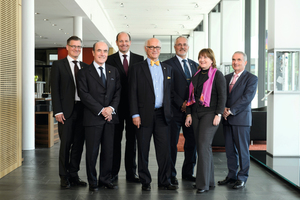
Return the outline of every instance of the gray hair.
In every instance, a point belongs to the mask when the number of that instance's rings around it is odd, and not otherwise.
[[[176,45],[177,40],[181,38],[187,39],[186,40],[188,45],[188,39],[187,38],[183,36],[180,36],[176,38],[175,43]]]
[[[148,46],[147,45],[149,40],[154,38],[149,38],[149,39],[145,41],[144,47]],[[155,38],[156,39],[159,41],[159,45],[161,46],[161,41],[159,39]]]
[[[109,48],[106,42],[102,40],[98,41],[93,44],[93,50],[95,53],[95,47],[97,43],[101,42],[106,44],[107,46],[107,50],[109,50]]]
[[[237,54],[242,54],[245,62],[246,60],[247,62],[247,56],[244,52],[240,51],[237,51],[232,55]]]

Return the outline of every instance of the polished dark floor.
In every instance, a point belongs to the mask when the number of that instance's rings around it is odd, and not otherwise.
[[[108,199],[136,200],[134,199],[151,200],[182,200],[199,199],[204,200],[208,199],[221,200],[237,200],[241,199],[246,200],[287,200],[300,199],[300,192],[292,186],[281,179],[275,176],[255,162],[251,160],[250,175],[245,188],[238,190],[231,189],[231,186],[216,186],[214,189],[202,194],[196,194],[196,190],[192,189],[192,182],[181,181],[181,172],[180,167],[183,161],[183,152],[178,153],[178,166],[177,164],[179,183],[179,189],[176,191],[158,190],[157,185],[157,167],[153,145],[151,148],[149,165],[152,176],[152,190],[149,192],[142,191],[140,184],[126,182],[125,177],[125,172],[123,162],[118,181],[114,182],[118,185],[118,189],[112,190],[102,188],[96,192],[90,192],[87,187],[73,187],[70,189],[61,189],[58,174],[58,154],[59,144],[55,144],[52,148],[39,148],[35,150],[23,151],[23,155],[24,161],[22,166],[0,179],[0,200],[10,200],[14,199],[19,200],[31,199],[44,200],[50,199],[55,200],[61,199],[66,200],[99,199],[105,200]],[[226,158],[225,153],[214,153],[215,171],[215,181],[225,178],[227,172],[226,165]],[[80,173],[79,174],[80,178],[86,181],[87,179],[85,171],[85,159],[83,155]]]

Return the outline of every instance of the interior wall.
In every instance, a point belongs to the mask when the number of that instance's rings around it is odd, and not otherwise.
[[[22,114],[21,105],[22,101],[21,68],[21,32],[21,0],[12,0],[8,1],[0,1],[0,56],[0,134],[0,178],[4,176],[18,167],[22,164],[21,138],[22,118]]]

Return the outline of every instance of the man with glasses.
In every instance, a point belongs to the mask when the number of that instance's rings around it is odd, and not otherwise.
[[[145,50],[147,55],[147,59],[133,66],[129,71],[129,92],[130,114],[136,129],[136,134],[138,145],[138,169],[140,181],[142,184],[142,190],[149,191],[151,190],[151,175],[148,168],[150,143],[153,134],[158,166],[158,185],[159,189],[175,190],[179,187],[171,184],[170,175],[171,170],[170,165],[169,142],[170,144],[169,133],[169,126],[172,116],[171,106],[172,94],[172,80],[173,78],[172,69],[169,65],[161,63],[158,59],[160,54],[161,42],[155,38],[151,38],[145,42]]]
[[[60,180],[61,187],[67,189],[73,186],[86,186],[87,184],[78,177],[78,172],[80,168],[80,164],[83,148],[85,135],[84,134],[84,129],[82,124],[83,118],[83,106],[78,95],[76,79],[77,77],[77,72],[82,68],[88,66],[85,63],[78,61],[78,56],[80,55],[82,47],[82,42],[80,38],[76,36],[71,36],[67,41],[66,48],[68,52],[68,56],[66,58],[56,61],[54,61],[51,70],[51,92],[54,116],[58,122],[58,130],[60,139],[59,164],[59,173],[61,181]]]
[[[171,66],[173,70],[174,92],[174,97],[172,105],[173,116],[171,124],[171,130],[170,134],[171,138],[171,181],[173,185],[178,185],[178,181],[176,177],[177,173],[175,167],[177,155],[177,145],[179,137],[180,130],[182,127],[184,138],[185,138],[184,151],[185,159],[182,168],[182,179],[190,181],[195,181],[195,177],[193,176],[194,168],[196,161],[196,147],[194,135],[192,126],[188,127],[184,126],[186,115],[186,103],[188,98],[189,92],[189,87],[190,81],[192,76],[196,73],[198,64],[192,60],[188,59],[187,55],[189,47],[187,38],[180,36],[175,41],[174,48],[176,52],[176,55],[168,60],[163,62]]]

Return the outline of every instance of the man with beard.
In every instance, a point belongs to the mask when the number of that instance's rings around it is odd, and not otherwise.
[[[192,126],[188,127],[184,126],[186,114],[186,104],[188,97],[189,93],[189,86],[191,77],[196,73],[198,64],[192,60],[187,58],[187,54],[189,47],[187,38],[180,36],[175,41],[174,48],[176,52],[175,56],[163,62],[171,66],[173,70],[174,92],[174,98],[172,104],[173,117],[171,124],[171,133],[170,131],[171,140],[170,144],[171,148],[171,181],[173,185],[178,185],[178,181],[176,177],[177,172],[175,168],[177,153],[177,144],[178,142],[180,129],[182,128],[185,139],[184,150],[185,159],[182,168],[182,179],[190,181],[195,181],[195,177],[193,175],[194,167],[196,163],[196,147],[193,130]]]

